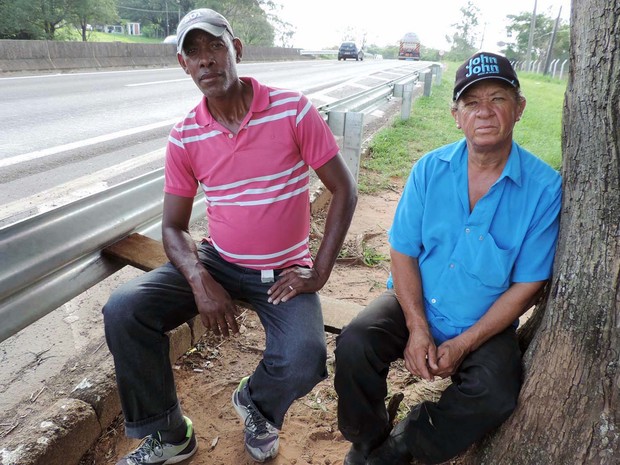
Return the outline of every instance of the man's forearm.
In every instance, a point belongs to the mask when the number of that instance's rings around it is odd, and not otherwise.
[[[545,281],[525,283],[515,283],[499,297],[480,320],[466,331],[459,336],[470,351],[475,350],[492,337],[508,328],[518,318],[526,312],[531,305],[534,297],[544,285]]]
[[[186,273],[200,263],[196,245],[189,232],[172,228],[163,228],[162,234],[162,238],[166,254],[171,263],[187,278],[188,277]]]
[[[357,202],[357,188],[356,183],[341,156],[339,154],[324,165],[316,170],[317,175],[332,195],[328,212],[322,241],[314,261],[314,270],[318,275],[322,286],[326,282],[332,270],[341,248],[352,220]]]
[[[392,278],[396,295],[404,314],[407,326],[410,332],[421,328],[428,332],[428,324],[425,313],[422,283],[417,259],[403,254],[391,248],[391,260]]]
[[[342,189],[333,193],[328,212],[325,225],[323,238],[315,259],[314,267],[325,283],[329,276],[343,244],[353,216],[357,201],[357,195],[355,189]]]

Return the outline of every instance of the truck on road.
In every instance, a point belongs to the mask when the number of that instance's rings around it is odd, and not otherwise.
[[[418,35],[412,32],[407,33],[401,38],[399,47],[398,58],[400,60],[420,60],[420,41]]]

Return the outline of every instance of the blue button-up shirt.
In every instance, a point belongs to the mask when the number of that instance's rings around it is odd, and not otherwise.
[[[551,275],[559,224],[559,214],[561,203],[561,179],[559,173],[514,142],[502,174],[470,212],[469,206],[466,141],[464,139],[428,153],[414,165],[396,210],[394,221],[389,233],[389,244],[398,252],[418,259],[421,273],[427,318],[434,336],[441,342],[463,332],[481,318],[495,301],[515,282],[530,282],[547,280]],[[390,276],[387,287],[394,287]]]

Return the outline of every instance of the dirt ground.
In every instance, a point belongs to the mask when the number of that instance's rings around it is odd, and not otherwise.
[[[182,357],[174,367],[181,404],[185,414],[193,420],[199,447],[191,465],[250,465],[256,463],[245,454],[243,443],[243,426],[231,406],[231,394],[241,378],[251,373],[259,360],[264,346],[264,331],[253,311],[246,311],[239,316],[242,330],[240,337],[227,339],[205,336],[197,346]],[[327,296],[364,305],[384,290],[389,268],[389,252],[386,237],[402,187],[397,185],[392,189],[369,195],[360,195],[357,209],[341,256],[327,284],[321,293]],[[335,335],[327,333],[329,378],[317,385],[310,394],[295,402],[289,410],[281,434],[279,455],[269,463],[273,465],[341,465],[350,444],[338,432],[336,413],[337,397],[333,387],[333,351],[335,347]],[[83,460],[81,465],[114,465],[120,457],[137,446],[138,441],[125,439],[122,422],[120,418]],[[398,414],[403,414],[422,397],[435,397],[444,382],[430,383],[415,379],[398,362],[390,372],[390,394],[401,392],[405,395]],[[315,220],[316,231],[322,230],[320,214]]]

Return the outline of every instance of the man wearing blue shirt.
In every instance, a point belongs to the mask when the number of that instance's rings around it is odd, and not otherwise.
[[[428,153],[414,165],[397,208],[389,236],[392,264],[386,292],[364,309],[343,331],[337,340],[335,385],[339,398],[338,411],[339,427],[345,438],[353,443],[343,465],[408,465],[413,459],[426,463],[441,463],[458,454],[508,418],[516,406],[521,383],[521,356],[515,331],[520,316],[529,308],[551,275],[558,230],[561,199],[561,179],[558,173],[512,140],[513,129],[526,106],[515,71],[505,57],[481,51],[470,58],[457,69],[453,98],[452,115],[466,138]],[[452,383],[437,402],[424,402],[416,406],[391,432],[385,402],[389,364],[401,357],[411,374],[428,380],[451,377]]]

